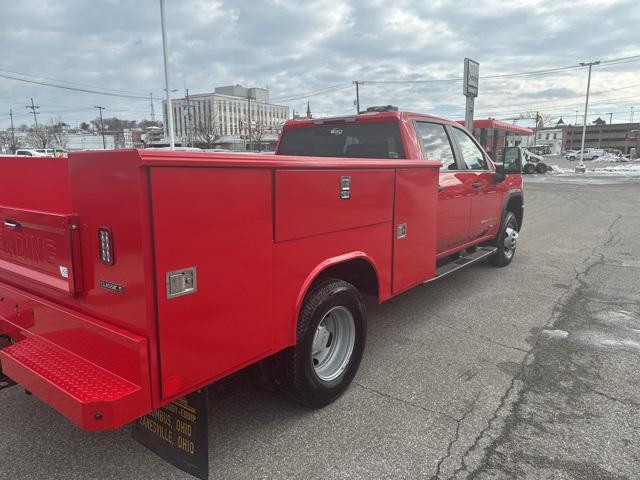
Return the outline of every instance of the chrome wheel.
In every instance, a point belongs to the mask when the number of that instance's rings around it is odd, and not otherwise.
[[[519,235],[513,224],[508,224],[505,230],[503,246],[504,250],[504,254],[507,259],[511,259],[515,252]]]
[[[351,358],[355,343],[355,324],[353,316],[347,308],[342,306],[336,306],[327,312],[318,325],[314,336],[312,350],[312,362],[314,371],[318,378],[326,382],[334,380],[340,376],[347,366]]]

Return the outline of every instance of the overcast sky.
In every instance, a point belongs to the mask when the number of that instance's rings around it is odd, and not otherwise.
[[[586,70],[570,70],[544,75],[482,80],[487,76],[571,66],[581,62],[640,56],[640,9],[637,1],[496,0],[452,1],[424,0],[360,0],[338,1],[312,0],[166,0],[172,88],[180,90],[173,95],[182,96],[185,86],[193,93],[211,92],[216,85],[239,84],[271,88],[271,98],[302,112],[309,99],[314,116],[354,113],[355,80],[365,81],[361,89],[361,106],[393,104],[405,109],[463,119],[464,99],[460,81],[414,84],[375,84],[371,81],[425,80],[460,78],[465,56],[480,62],[480,92],[476,104],[476,117],[510,118],[534,109],[575,123],[575,110],[582,111],[586,84]],[[31,80],[62,83],[74,87],[146,96],[152,91],[156,99],[164,94],[159,6],[158,0],[19,0],[3,2],[0,35],[0,75],[29,74]],[[40,108],[40,121],[59,116],[71,124],[96,117],[95,105],[106,106],[105,115],[133,119],[150,118],[150,100],[95,95],[0,78],[0,129],[9,126],[8,109],[15,111],[15,124],[33,123],[25,107],[32,96]],[[640,59],[593,67],[591,119],[612,111],[614,121],[628,121],[632,104],[637,109],[636,121],[640,119]],[[324,93],[312,94],[333,87]]]

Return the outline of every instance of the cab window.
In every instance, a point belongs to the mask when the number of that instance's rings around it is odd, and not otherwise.
[[[443,125],[429,122],[416,122],[416,131],[420,140],[424,155],[427,160],[437,160],[442,162],[441,170],[456,170],[457,166],[450,141]]]
[[[481,150],[467,133],[457,128],[452,128],[453,135],[460,149],[463,159],[465,165],[468,170],[488,170],[488,164]]]

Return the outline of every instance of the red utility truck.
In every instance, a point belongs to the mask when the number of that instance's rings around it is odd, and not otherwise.
[[[380,302],[487,257],[492,264],[505,267],[512,260],[524,214],[518,149],[506,151],[505,164],[494,164],[473,137],[457,123],[432,116],[378,109],[352,117],[286,122],[275,156],[141,150],[77,152],[66,158],[0,157],[0,295],[1,373],[5,386],[14,381],[86,430],[115,429],[258,361],[287,394],[302,403],[317,408],[335,400],[349,385],[363,356],[367,324],[361,295],[373,295]]]

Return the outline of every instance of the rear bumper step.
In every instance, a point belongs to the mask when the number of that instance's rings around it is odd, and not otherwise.
[[[3,373],[74,422],[86,430],[104,430],[117,428],[145,413],[148,408],[142,388],[38,336],[31,336],[0,351],[0,358]]]

